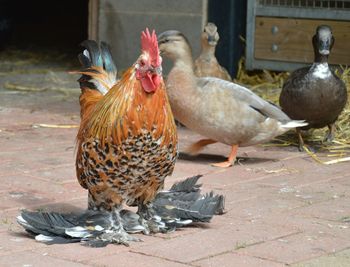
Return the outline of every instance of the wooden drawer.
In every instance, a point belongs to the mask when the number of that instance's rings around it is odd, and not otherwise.
[[[318,25],[326,24],[332,27],[333,35],[335,38],[335,43],[328,61],[332,64],[337,64],[350,65],[350,21],[319,20],[309,19],[297,19],[285,18],[267,17],[257,16],[255,23],[255,40],[254,55],[255,59],[266,60],[307,63],[313,62],[314,58],[312,43],[312,38]]]

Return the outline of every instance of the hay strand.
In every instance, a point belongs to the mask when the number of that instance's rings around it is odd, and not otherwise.
[[[79,126],[80,125],[72,124],[47,124],[41,123],[39,124],[33,124],[32,127],[35,128],[56,128],[63,129],[78,128]]]

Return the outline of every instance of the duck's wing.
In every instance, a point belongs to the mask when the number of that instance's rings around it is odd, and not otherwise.
[[[235,83],[211,77],[197,78],[197,85],[203,90],[209,90],[207,91],[216,90],[220,90],[229,91],[233,98],[237,100],[245,103],[252,109],[258,112],[267,117],[275,119],[281,121],[289,121],[290,119],[279,107],[266,101],[254,93],[250,90],[242,86]]]

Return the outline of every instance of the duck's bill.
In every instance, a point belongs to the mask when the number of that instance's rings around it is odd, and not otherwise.
[[[329,55],[330,51],[327,49],[321,49],[323,50],[319,50],[319,53],[322,55]]]

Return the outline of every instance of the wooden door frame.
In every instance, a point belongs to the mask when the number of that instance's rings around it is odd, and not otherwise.
[[[89,5],[88,24],[88,37],[90,40],[94,40],[98,41],[98,30],[99,10],[99,0],[89,0]]]

